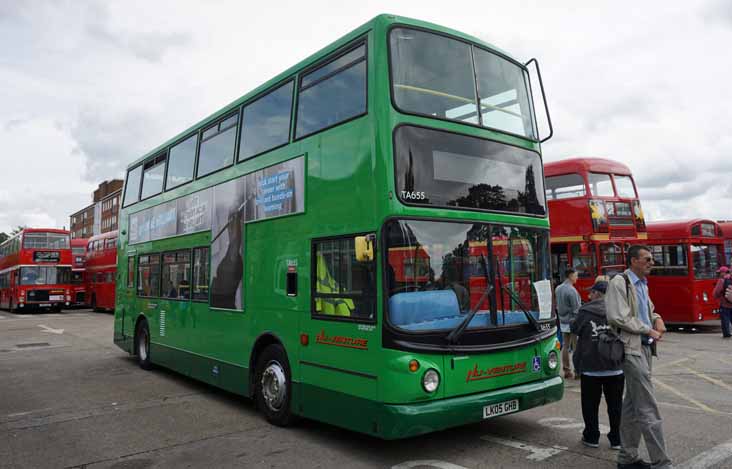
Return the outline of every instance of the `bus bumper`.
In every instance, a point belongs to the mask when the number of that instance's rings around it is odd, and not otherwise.
[[[380,428],[378,432],[379,436],[386,439],[404,438],[436,431],[455,426],[482,421],[484,406],[514,399],[519,399],[519,411],[525,410],[560,400],[563,396],[564,390],[563,380],[559,375],[548,379],[497,390],[417,404],[399,405],[385,405]]]

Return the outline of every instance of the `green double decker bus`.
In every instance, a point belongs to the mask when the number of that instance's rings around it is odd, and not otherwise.
[[[114,341],[148,370],[154,364],[254,399],[268,421],[283,426],[302,416],[387,439],[403,438],[544,405],[562,398],[550,275],[549,232],[538,131],[529,68],[503,52],[468,35],[412,19],[382,14],[143,156],[128,167],[120,222]]]

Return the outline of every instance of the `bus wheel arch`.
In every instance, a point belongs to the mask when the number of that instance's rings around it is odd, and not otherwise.
[[[258,362],[259,357],[264,350],[270,345],[275,344],[282,346],[281,340],[273,334],[269,332],[265,332],[256,339],[250,355],[249,362],[250,377],[249,380],[249,389],[248,393],[249,397],[254,398],[255,394],[254,392],[255,388],[256,367]]]
[[[296,419],[291,410],[292,386],[291,370],[285,349],[281,342],[271,335],[256,343],[252,356],[254,361],[252,391],[256,405],[270,423],[279,426],[288,426]]]
[[[133,351],[132,355],[136,357],[139,365],[142,369],[148,370],[152,369],[152,363],[150,357],[150,335],[148,323],[146,317],[141,314],[138,318],[135,325],[135,329]]]

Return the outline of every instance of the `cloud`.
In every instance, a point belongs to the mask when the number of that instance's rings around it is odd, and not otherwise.
[[[152,138],[156,133],[153,129],[159,128],[150,113],[140,110],[131,110],[111,112],[101,109],[88,108],[80,111],[67,131],[74,144],[73,151],[83,156],[86,164],[82,174],[83,179],[91,183],[98,183],[104,180],[124,177],[124,172],[127,165],[141,156],[153,146]]]
[[[701,9],[701,17],[710,24],[725,24],[729,27],[732,26],[732,4],[727,0],[715,0],[706,5],[706,7]]]
[[[180,32],[167,33],[156,31],[149,32],[143,31],[129,31],[115,30],[108,24],[103,14],[101,22],[87,24],[86,31],[92,40],[101,45],[105,44],[109,46],[128,51],[138,58],[151,62],[160,62],[169,51],[176,48],[181,48],[190,46],[192,42],[192,34]]]

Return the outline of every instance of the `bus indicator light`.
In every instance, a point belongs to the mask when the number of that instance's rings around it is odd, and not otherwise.
[[[411,372],[417,372],[420,366],[419,362],[415,359],[414,359],[409,362],[409,371]]]
[[[301,335],[300,333],[300,342],[302,346],[307,346],[309,343],[309,336],[306,334],[302,333]]]

